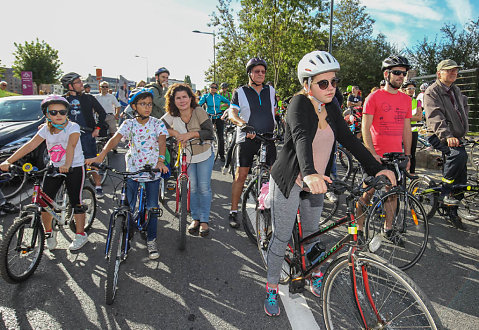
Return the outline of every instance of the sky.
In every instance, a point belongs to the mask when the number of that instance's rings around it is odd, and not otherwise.
[[[44,40],[59,51],[59,56],[62,63],[61,69],[65,72],[75,71],[85,77],[95,73],[95,68],[102,68],[104,76],[117,77],[121,74],[128,79],[137,81],[153,75],[159,67],[167,67],[171,73],[170,77],[181,80],[188,74],[199,89],[206,84],[204,72],[213,61],[213,35],[192,33],[193,29],[212,33],[212,28],[207,25],[210,21],[210,15],[216,8],[217,0],[82,0],[77,2],[62,0],[23,0],[21,1],[2,1],[2,16],[1,21],[3,28],[0,44],[0,59],[3,66],[10,67],[13,62],[14,42],[21,43],[37,39]],[[427,36],[431,41],[445,22],[457,24],[460,31],[466,22],[479,17],[479,0],[362,0],[367,12],[375,21],[374,32],[385,34],[389,41],[400,47],[411,46]],[[233,5],[238,8],[238,2],[233,0]]]

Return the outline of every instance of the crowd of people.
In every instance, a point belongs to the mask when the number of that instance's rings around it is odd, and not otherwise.
[[[212,83],[207,94],[195,94],[189,85],[176,83],[170,86],[168,80],[170,72],[164,67],[155,72],[156,81],[150,84],[142,82],[131,93],[124,87],[117,98],[108,93],[108,82],[100,82],[101,93],[96,96],[86,93],[80,75],[72,72],[63,76],[61,81],[67,92],[64,96],[50,95],[41,104],[47,121],[35,136],[0,165],[1,171],[8,171],[9,166],[45,140],[52,164],[64,173],[68,195],[73,204],[77,230],[70,249],[77,250],[88,242],[87,234],[83,232],[84,210],[80,196],[85,174],[85,165],[103,161],[109,151],[114,149],[123,138],[129,141],[125,161],[127,171],[137,171],[147,164],[161,171],[154,177],[141,174],[128,180],[127,195],[130,206],[134,209],[139,182],[145,182],[147,196],[146,209],[158,208],[159,175],[166,172],[166,137],[171,136],[188,149],[187,157],[191,197],[191,221],[187,232],[205,237],[210,234],[210,212],[212,201],[211,178],[215,156],[212,142],[216,130],[219,160],[225,160],[223,132],[226,118],[236,125],[237,165],[231,188],[231,202],[228,220],[231,227],[239,229],[238,206],[246,179],[260,146],[255,137],[257,133],[273,133],[283,106],[273,87],[265,82],[268,65],[262,58],[254,57],[245,66],[248,82],[229,93],[227,84]],[[397,184],[395,174],[382,164],[382,156],[388,152],[402,152],[411,158],[407,168],[413,173],[416,167],[414,153],[417,140],[417,123],[423,121],[423,108],[432,146],[444,153],[445,161],[441,194],[442,202],[450,207],[450,221],[457,228],[464,228],[457,212],[458,200],[451,195],[452,184],[466,181],[467,157],[462,141],[468,131],[468,107],[464,96],[454,83],[460,66],[448,58],[437,65],[437,80],[430,86],[421,86],[421,93],[415,99],[416,83],[404,80],[411,66],[404,56],[392,55],[382,61],[383,83],[365,99],[361,98],[358,86],[352,86],[346,101],[348,107],[361,109],[361,140],[355,137],[348,126],[341,108],[343,97],[338,88],[340,63],[326,51],[313,51],[302,58],[297,67],[298,92],[290,99],[285,118],[284,145],[278,154],[274,143],[268,143],[266,162],[271,167],[270,192],[273,232],[267,255],[268,270],[264,308],[267,315],[278,316],[280,312],[278,301],[278,285],[285,248],[291,236],[296,212],[300,209],[304,237],[315,230],[323,208],[323,201],[332,170],[337,142],[351,152],[369,175],[385,175],[393,185]],[[155,259],[160,256],[156,245],[157,220],[154,214],[147,228],[147,247],[149,258]],[[45,211],[42,215],[48,249],[56,249],[56,238],[51,226],[51,218]],[[315,269],[310,278],[310,292],[319,297],[323,276],[321,269]],[[43,189],[50,196],[55,196],[64,178],[46,179]],[[95,141],[104,126],[108,128],[110,138],[98,156]],[[387,216],[384,226],[385,236],[392,239],[395,233]],[[104,194],[98,174],[94,179],[98,199]],[[358,219],[359,237],[363,229],[362,219]]]

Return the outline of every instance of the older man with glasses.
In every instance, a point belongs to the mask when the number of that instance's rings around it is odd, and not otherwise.
[[[110,135],[113,136],[117,130],[117,121],[119,118],[121,106],[117,99],[113,95],[108,93],[109,89],[109,83],[103,80],[100,84],[100,94],[95,95],[95,97],[105,110],[106,114],[105,122],[107,123]],[[116,154],[116,150],[112,150],[115,152]]]
[[[468,132],[468,119],[469,107],[467,101],[467,97],[462,94],[459,88],[455,83],[461,66],[451,59],[447,59],[440,62],[437,67],[437,80],[430,86],[426,90],[424,94],[424,106],[426,113],[426,121],[428,126],[428,130],[434,134],[428,139],[432,146],[441,151],[445,160],[443,168],[443,173],[441,193],[441,198],[444,204],[449,206],[449,221],[455,228],[464,229],[461,219],[457,212],[459,201],[456,197],[451,195],[453,184],[465,184],[467,181],[467,161],[468,157],[465,148],[461,143]],[[456,196],[460,199],[464,196]]]

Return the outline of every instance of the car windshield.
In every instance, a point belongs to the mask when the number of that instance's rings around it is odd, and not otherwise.
[[[41,99],[12,99],[4,100],[0,99],[0,122],[7,122],[28,121],[39,120],[43,115],[41,108]]]

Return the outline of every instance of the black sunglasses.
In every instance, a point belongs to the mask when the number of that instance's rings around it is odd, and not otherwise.
[[[407,75],[407,71],[397,70],[390,70],[391,73],[397,76],[400,76],[401,74],[405,77]]]
[[[101,86],[101,88],[109,88],[109,86]]]
[[[57,116],[55,115],[59,114],[63,116],[65,116],[68,112],[68,110],[48,110],[48,113],[52,116]]]
[[[211,89],[218,89],[218,87],[216,86],[210,86]]]
[[[333,88],[336,88],[338,83],[340,82],[340,79],[338,78],[334,78],[330,81],[326,80],[321,80],[317,82],[313,82],[318,85],[321,90],[324,90],[328,88],[328,87],[330,83]]]

